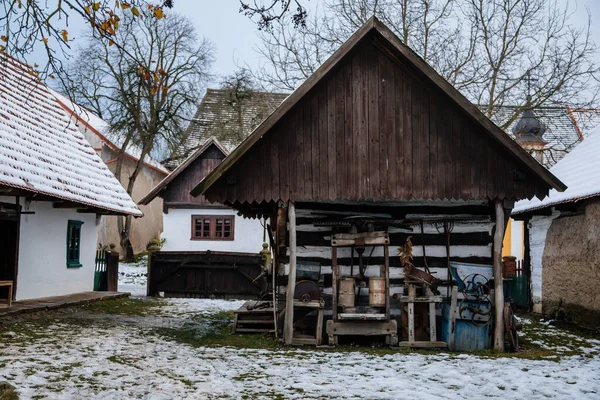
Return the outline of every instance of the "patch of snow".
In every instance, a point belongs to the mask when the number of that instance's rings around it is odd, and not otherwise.
[[[16,386],[23,399],[41,395],[49,399],[157,399],[189,398],[200,399],[233,398],[269,399],[277,397],[288,399],[403,399],[483,399],[489,397],[523,399],[557,399],[600,398],[600,345],[587,355],[533,360],[510,358],[491,358],[465,354],[443,353],[429,354],[401,353],[380,355],[357,351],[324,351],[275,349],[241,349],[226,347],[192,347],[174,342],[157,335],[150,329],[134,325],[112,324],[74,326],[59,320],[36,329],[35,337],[19,332],[23,337],[0,342],[0,378]],[[237,301],[182,299],[165,300],[182,312],[207,314],[237,307]],[[532,324],[524,318],[524,324]],[[554,328],[558,334],[564,331]]]
[[[147,257],[145,257],[135,263],[119,263],[118,290],[120,292],[127,292],[131,293],[132,297],[141,297],[146,296],[147,290],[146,288],[147,284]]]

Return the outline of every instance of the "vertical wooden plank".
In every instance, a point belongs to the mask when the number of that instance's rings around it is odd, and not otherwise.
[[[329,197],[329,160],[328,137],[328,131],[329,102],[328,89],[331,87],[330,82],[334,82],[333,77],[330,77],[328,81],[320,88],[318,109],[319,113],[318,140],[318,156],[320,160],[320,167],[318,176],[319,186],[319,198],[326,201]]]
[[[379,64],[378,60],[384,56],[378,54],[373,47],[369,47],[366,53],[367,61],[367,79],[368,111],[367,132],[366,142],[367,144],[367,162],[366,169],[367,189],[366,196],[372,199],[381,199],[381,188],[379,179],[380,163],[380,134],[379,113],[380,95],[379,91],[380,73]]]
[[[455,351],[455,334],[456,320],[456,316],[458,297],[458,287],[455,283],[452,287],[452,291],[450,309],[450,325],[449,340],[448,347],[450,351]]]
[[[290,177],[288,172],[289,170],[289,157],[288,142],[292,132],[290,128],[290,118],[289,116],[285,118],[284,122],[281,126],[279,132],[277,132],[278,140],[279,166],[280,188],[279,187],[280,193],[279,199],[285,202],[289,201],[290,191]]]
[[[384,249],[384,272],[383,276],[385,280],[385,300],[386,320],[390,319],[390,274],[389,251],[389,246],[385,244]]]
[[[343,92],[343,78],[340,73],[340,71],[328,82],[327,93],[327,105],[328,110],[327,133],[328,169],[328,200],[336,200],[337,189],[340,187],[340,181],[337,170],[337,167],[340,160],[340,152],[337,146],[340,139],[343,140],[343,109],[344,105]],[[338,103],[341,99],[342,103]],[[342,129],[340,133],[340,126]],[[340,86],[340,80],[342,83]]]
[[[325,156],[325,161],[319,153],[319,138],[320,114],[319,110],[320,104],[319,97],[322,90],[322,85],[319,86],[311,98],[310,103],[311,116],[310,125],[310,131],[311,141],[309,162],[308,169],[308,185],[311,190],[307,190],[306,198],[320,199],[319,183],[323,178],[320,174],[321,162],[326,161],[326,154]]]
[[[415,332],[414,309],[414,302],[410,302],[407,306],[408,312],[408,343],[415,343]],[[412,284],[408,284],[408,295],[414,298],[416,294],[415,286]]]
[[[451,156],[453,160],[453,170],[452,193],[452,198],[456,199],[460,199],[461,175],[461,161],[460,157],[461,141],[461,133],[463,128],[461,115],[455,114],[451,117],[453,117],[453,134],[452,138],[453,140],[452,151]]]
[[[397,105],[395,99],[395,72],[393,63],[389,59],[385,59],[385,73],[386,79],[384,91],[384,98],[381,107],[386,110],[385,115],[386,121],[385,130],[382,134],[386,137],[386,142],[381,141],[382,154],[385,154],[386,166],[385,170],[386,172],[383,178],[383,185],[386,189],[385,194],[385,199],[390,199],[395,198],[397,181],[397,170],[396,166],[397,152],[397,130],[396,125]]]
[[[463,128],[461,134],[462,138],[461,143],[461,165],[462,171],[461,176],[462,176],[461,180],[463,183],[461,194],[462,199],[466,200],[472,197],[473,191],[472,189],[474,180],[472,178],[471,171],[475,164],[473,155],[470,150],[471,146],[472,128],[471,123],[463,118]]]
[[[274,133],[270,135],[269,150],[269,154],[266,156],[270,158],[271,186],[271,198],[277,201],[280,197],[280,179],[279,175],[280,171],[279,156],[279,143],[282,139],[281,138],[281,132],[280,128],[281,124],[278,124]]]
[[[424,168],[423,170],[424,157],[424,144],[428,140],[425,136],[422,127],[423,111],[423,90],[420,82],[413,80],[411,84],[412,108],[411,116],[412,138],[412,188],[413,186],[412,197],[418,199],[423,198]]]
[[[293,303],[295,291],[296,279],[296,216],[294,203],[290,201],[288,205],[289,232],[290,240],[290,255],[289,262],[290,268],[286,293],[286,311],[284,323],[284,340],[286,345],[291,345],[293,340],[293,333],[294,307]]]
[[[323,308],[319,308],[317,312],[317,317],[316,332],[315,336],[316,342],[316,346],[320,346],[322,343],[323,322],[324,311]]]
[[[301,125],[300,135],[303,139],[302,145],[303,149],[301,153],[301,171],[299,174],[299,178],[303,180],[299,182],[300,198],[304,199],[308,199],[312,198],[312,182],[311,171],[312,141],[311,132],[313,124],[312,104],[314,93],[310,97],[306,98],[303,104],[303,119]]]
[[[301,107],[297,107],[294,111],[290,121],[289,132],[288,151],[286,154],[286,160],[289,164],[288,172],[289,180],[289,198],[293,200],[298,197],[298,181],[300,158],[301,158],[300,143],[301,139],[299,134],[300,128],[299,124],[302,119],[302,111]],[[292,156],[295,152],[295,161]]]
[[[344,99],[343,117],[344,125],[344,139],[341,147],[339,140],[337,145],[338,157],[342,163],[338,162],[337,169],[338,176],[341,177],[343,188],[342,196],[337,198],[349,198],[349,194],[352,190],[351,181],[353,164],[351,161],[353,157],[353,93],[354,59],[351,63],[344,67],[344,90],[342,98]]]
[[[406,191],[405,168],[404,170],[405,159],[404,152],[406,147],[405,132],[405,120],[404,116],[406,115],[404,100],[404,80],[403,71],[396,65],[394,69],[395,84],[394,89],[394,101],[396,105],[395,123],[396,127],[396,166],[395,170],[396,178],[396,187],[394,193],[397,199],[401,199],[406,198],[407,190]]]
[[[430,94],[429,104],[430,116],[430,173],[429,194],[430,198],[443,198],[442,194],[439,190],[439,173],[438,175],[440,160],[439,146],[438,144],[440,125],[440,113],[437,104],[437,91],[433,90]]]
[[[431,343],[432,342],[436,342],[437,340],[437,335],[436,316],[435,303],[433,302],[429,302],[428,306],[429,316],[430,338]],[[426,295],[428,296],[432,296],[433,294],[430,288],[431,287],[426,287]]]
[[[413,195],[413,137],[414,137],[412,117],[413,110],[412,97],[412,82],[406,71],[404,71],[402,92],[403,100],[403,110],[401,110],[403,114],[404,130],[404,159],[402,171],[404,182],[403,184],[405,191],[403,198],[410,199]]]
[[[422,178],[421,191],[421,197],[426,199],[431,198],[430,189],[431,182],[430,163],[431,147],[430,140],[431,142],[430,121],[430,93],[426,85],[424,83],[421,87],[421,102],[420,100],[421,108],[421,131],[419,135],[422,141],[420,148],[420,154],[421,160],[420,165],[422,170],[420,174]]]
[[[347,155],[347,164],[351,172],[348,183],[350,198],[355,199],[360,198],[361,182],[362,171],[361,164],[362,158],[360,150],[361,145],[360,140],[360,136],[361,132],[364,128],[364,112],[361,80],[363,79],[362,68],[363,63],[362,56],[362,52],[357,51],[352,61],[352,70],[353,74],[352,81],[352,112],[350,113],[352,117],[352,149],[349,155]]]
[[[337,263],[337,247],[331,247],[332,272],[332,319],[336,322],[338,315],[338,291],[339,269]],[[333,230],[332,233],[333,236]]]

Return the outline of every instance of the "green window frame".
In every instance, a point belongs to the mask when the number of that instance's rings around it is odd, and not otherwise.
[[[67,268],[78,268],[82,267],[80,260],[81,227],[84,223],[83,221],[69,220],[67,228],[66,257],[67,263]]]

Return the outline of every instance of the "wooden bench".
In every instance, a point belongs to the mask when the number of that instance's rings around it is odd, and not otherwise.
[[[7,303],[9,307],[10,307],[12,303],[13,287],[13,281],[7,281],[0,281],[0,287],[8,286],[8,296]]]

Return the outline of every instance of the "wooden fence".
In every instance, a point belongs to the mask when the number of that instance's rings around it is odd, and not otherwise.
[[[95,264],[94,287],[94,291],[105,291],[118,292],[118,275],[119,253],[115,252],[109,252],[99,248],[96,252]]]
[[[525,269],[525,265],[524,260],[517,260],[516,273],[514,276],[510,277],[511,280],[510,285],[510,292],[513,304],[515,304],[520,307],[529,308],[530,295],[529,278]]]
[[[261,258],[259,254],[205,251],[207,252],[152,252],[149,258],[148,273],[148,295],[153,296],[163,291],[165,297],[184,297],[255,299],[267,290],[267,279],[262,275]]]

